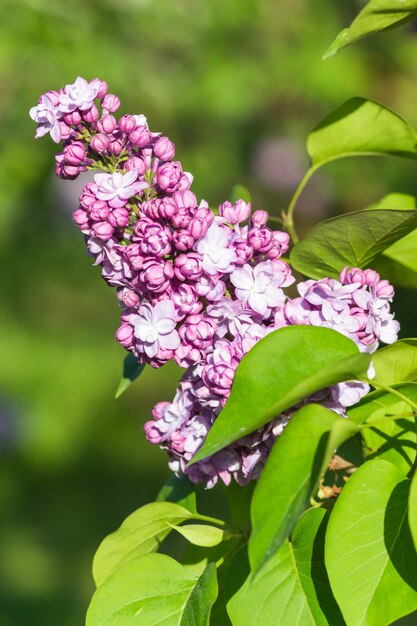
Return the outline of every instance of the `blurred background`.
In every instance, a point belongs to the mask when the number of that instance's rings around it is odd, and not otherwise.
[[[375,98],[396,109],[417,127],[417,30],[409,25],[362,42],[324,62],[320,58],[332,40],[360,9],[361,1],[293,0],[72,0],[52,3],[48,0],[1,0],[0,5],[0,266],[2,293],[0,308],[0,626],[78,626],[82,623],[93,588],[89,565],[100,540],[137,507],[152,500],[168,475],[165,454],[145,441],[142,429],[154,402],[172,397],[180,371],[168,365],[158,372],[150,369],[116,402],[114,398],[124,354],[113,338],[119,315],[114,292],[106,286],[85,254],[83,239],[71,220],[79,190],[77,184],[59,181],[53,176],[55,146],[49,138],[34,142],[35,126],[27,114],[41,93],[74,81],[77,76],[103,78],[122,101],[121,113],[145,114],[152,130],[161,130],[175,141],[178,157],[195,177],[193,191],[214,205],[228,198],[236,182],[250,188],[255,206],[280,214],[308,165],[304,144],[307,134],[323,116],[353,95]],[[315,222],[338,213],[363,208],[389,192],[416,193],[416,164],[400,159],[366,158],[336,162],[316,175],[301,198],[296,218],[301,233]],[[395,308],[403,327],[402,336],[415,336],[416,292],[399,291]],[[221,507],[223,492],[218,487],[210,497]]]

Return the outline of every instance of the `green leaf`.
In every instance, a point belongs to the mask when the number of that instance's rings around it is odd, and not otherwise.
[[[393,111],[377,102],[360,98],[352,98],[326,117],[310,134],[307,141],[307,148],[314,169],[334,160],[346,157],[373,155],[379,156],[394,155],[413,159],[417,159],[417,133],[407,121]]]
[[[370,360],[369,355],[360,354],[355,343],[336,331],[320,327],[294,325],[282,328],[266,336],[254,346],[238,365],[230,396],[223,410],[214,423],[203,446],[193,458],[191,463],[211,455],[224,447],[261,427],[316,391],[342,381],[357,379],[367,370]]]
[[[314,509],[307,512],[302,516],[294,529],[290,541],[286,541],[255,578],[249,577],[241,588],[227,604],[233,626],[263,626],[277,624],[299,624],[303,626],[342,626],[344,623],[331,591],[324,564],[324,536],[328,516],[324,509]],[[238,574],[242,571],[240,558]]]
[[[379,350],[372,354],[372,360],[376,373],[375,381],[387,386],[405,381],[417,381],[417,339],[411,338],[400,340]]]
[[[417,473],[415,473],[411,485],[409,499],[409,505],[408,516],[409,524],[415,547],[417,550]]]
[[[327,276],[338,278],[341,270],[346,266],[363,268],[367,267],[375,257],[388,248],[395,242],[417,227],[417,210],[393,209],[367,209],[335,217],[324,221],[314,226],[310,232],[299,242],[293,248],[290,255],[291,264],[297,270],[307,276],[318,279]]]
[[[364,440],[369,450],[368,458],[378,457],[387,460],[394,464],[406,474],[413,465],[416,457],[417,441],[416,420],[412,416],[385,422],[391,416],[410,414],[412,410],[408,404],[392,393],[378,390],[367,395],[359,404],[347,411],[350,419],[359,424],[377,422],[382,422],[371,428],[364,428],[361,432]],[[417,384],[413,383],[395,385],[395,389],[417,403]]]
[[[323,59],[328,58],[334,55],[341,49],[365,37],[403,24],[413,19],[417,18],[417,0],[371,0],[358,15],[353,21],[349,27],[341,31],[324,55]]]
[[[310,506],[310,499],[316,489],[319,478],[325,471],[335,450],[346,440],[358,432],[358,425],[319,405],[310,404],[303,407],[292,416],[282,435],[278,439],[272,449],[255,489],[251,507],[252,533],[249,542],[249,554],[252,570],[257,571],[273,556],[291,531],[300,515]]]
[[[173,530],[168,524],[178,524],[184,521],[199,517],[175,503],[167,502],[154,502],[140,508],[126,518],[118,530],[107,536],[100,545],[94,557],[93,564],[93,576],[97,587],[101,585],[112,573],[127,562],[140,555],[158,550],[164,538]]]
[[[166,502],[173,502],[187,509],[192,513],[196,513],[196,499],[195,488],[186,475],[179,476],[171,475],[159,492],[156,498],[157,502],[165,501]]]
[[[385,460],[368,461],[354,473],[345,486],[333,509],[326,534],[325,560],[332,590],[348,626],[386,626],[417,608],[417,554],[414,547],[407,521],[408,494],[410,482],[400,470]]]
[[[86,626],[159,626],[163,624],[167,626],[209,626],[211,608],[217,596],[216,566],[211,563],[200,577],[190,572],[170,557],[160,554],[152,554],[137,557],[119,569],[94,593],[87,615]]]
[[[231,202],[234,203],[241,199],[248,203],[252,202],[251,194],[247,188],[239,184],[233,186],[232,191],[231,198]]]
[[[143,370],[145,365],[139,363],[136,356],[130,353],[125,357],[123,364],[123,375],[116,392],[115,397],[117,399],[121,396],[135,379],[139,377]]]
[[[168,524],[188,541],[196,546],[205,547],[213,547],[219,545],[219,544],[232,538],[234,536],[230,532],[211,525],[195,524],[189,524],[182,526]]]

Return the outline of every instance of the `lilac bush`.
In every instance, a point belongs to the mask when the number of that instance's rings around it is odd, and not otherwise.
[[[261,338],[280,328],[293,325],[306,325],[333,329],[353,340],[361,352],[373,353],[381,342],[391,344],[397,340],[399,325],[390,309],[394,288],[374,270],[344,267],[338,279],[328,277],[300,282],[296,286],[299,296],[293,297],[295,279],[285,255],[289,248],[290,234],[268,227],[269,215],[265,210],[252,211],[251,203],[242,200],[224,202],[214,211],[205,200],[198,200],[191,189],[193,178],[175,158],[175,146],[169,138],[150,130],[145,115],[114,116],[120,105],[119,97],[108,93],[107,83],[97,78],[90,81],[78,77],[74,83],[42,95],[29,114],[37,124],[36,138],[49,133],[56,144],[62,142],[62,151],[56,155],[56,173],[62,179],[73,179],[86,170],[95,172],[81,194],[79,206],[72,217],[85,237],[88,253],[101,268],[104,280],[115,289],[122,312],[116,340],[141,363],[157,368],[172,360],[185,370],[173,402],[159,401],[145,427],[146,439],[168,451],[170,468],[178,475],[186,474],[192,482],[212,487],[220,480],[227,484],[234,478],[241,486],[259,477],[272,446],[299,405],[279,414],[268,424],[193,465],[187,465],[203,443],[228,398],[239,362]],[[368,382],[352,381],[339,383],[306,399],[302,403],[317,402],[341,415],[369,391]]]

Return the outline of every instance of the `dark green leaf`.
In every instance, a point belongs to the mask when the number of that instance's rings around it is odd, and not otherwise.
[[[163,501],[176,503],[194,513],[196,513],[196,497],[194,485],[193,485],[185,474],[179,477],[172,475],[171,476],[160,490],[156,498],[157,503]]]
[[[163,539],[171,532],[172,528],[169,524],[178,524],[186,520],[195,519],[199,517],[177,504],[169,502],[154,502],[140,508],[126,518],[118,530],[107,536],[100,545],[94,557],[93,564],[93,575],[97,586],[101,585],[111,574],[127,562],[140,555],[158,550]]]
[[[139,363],[136,356],[130,353],[125,357],[123,364],[123,376],[120,382],[117,390],[115,396],[116,399],[120,397],[126,390],[135,379],[139,377],[143,370],[145,365]]]
[[[252,198],[251,199],[251,194],[247,188],[241,185],[238,184],[233,186],[232,190],[231,201],[233,203],[237,202],[237,200],[241,199],[248,203],[251,202]]]
[[[349,27],[341,31],[322,58],[329,58],[335,54],[341,49],[365,37],[400,25],[413,19],[417,18],[417,0],[371,0],[364,8],[354,20]]]
[[[249,577],[241,588],[228,603],[228,611],[234,626],[263,626],[279,624],[310,626],[342,626],[344,622],[332,595],[324,564],[324,537],[328,514],[322,509],[314,509],[307,512],[302,516],[294,529],[290,541],[286,541],[255,578]]]
[[[192,463],[213,454],[224,447],[259,428],[315,392],[338,382],[356,379],[365,373],[370,361],[369,355],[360,354],[355,343],[336,331],[325,328],[295,325],[283,328],[273,332],[257,343],[241,361],[236,372],[230,396],[223,410],[214,423],[202,448],[192,460]]]
[[[86,626],[159,626],[163,624],[171,626],[209,626],[211,608],[217,596],[216,566],[211,563],[200,577],[190,572],[170,557],[160,554],[138,556],[119,569],[94,593],[87,615]]]
[[[375,155],[379,156],[394,155],[413,159],[417,159],[417,133],[407,121],[393,111],[379,103],[361,98],[352,98],[326,117],[310,134],[307,141],[307,149],[312,161],[312,165],[315,169],[327,163],[340,158],[355,156]]]
[[[409,524],[415,547],[417,550],[417,473],[413,476],[410,492],[409,501],[409,507],[408,516]]]
[[[400,340],[391,345],[385,347],[372,354],[372,360],[376,373],[376,381],[384,385],[390,385],[406,381],[417,381],[417,339],[411,338]]]
[[[283,433],[274,444],[255,490],[251,506],[252,532],[249,542],[249,554],[252,570],[257,571],[273,556],[291,531],[300,515],[310,506],[310,499],[316,489],[319,478],[324,472],[335,450],[345,441],[359,431],[356,424],[319,405],[311,404],[303,407],[292,416]]]
[[[363,268],[367,267],[375,257],[388,248],[395,242],[417,227],[417,210],[392,209],[385,209],[363,210],[335,217],[317,224],[303,239],[295,245],[290,254],[291,263],[295,269],[307,276],[318,279],[327,276],[338,278],[341,270],[346,266]]]
[[[330,518],[326,535],[325,559],[332,590],[348,626],[386,626],[417,608],[417,558],[407,521],[408,494],[410,482],[400,470],[385,460],[368,461],[354,473],[347,483],[337,501]]]
[[[393,463],[402,471],[407,474],[416,459],[417,442],[416,419],[410,415],[412,410],[408,404],[392,393],[378,390],[368,395],[356,406],[348,410],[349,418],[359,424],[377,422],[382,422],[371,428],[364,428],[361,433],[369,451],[369,458],[382,458]],[[417,403],[417,384],[413,383],[395,385],[395,389]],[[391,416],[407,415],[411,416],[384,422]]]

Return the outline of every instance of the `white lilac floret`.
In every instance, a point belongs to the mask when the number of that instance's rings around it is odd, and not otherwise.
[[[148,440],[168,451],[172,471],[186,473],[193,482],[203,482],[210,488],[220,480],[228,485],[233,478],[242,484],[258,477],[274,442],[290,418],[294,409],[207,459],[187,468],[187,463],[203,443],[213,423],[228,398],[237,366],[245,354],[265,335],[286,325],[303,324],[332,328],[351,338],[363,352],[373,352],[381,342],[394,343],[400,326],[389,309],[394,294],[392,286],[372,270],[345,267],[338,280],[328,278],[301,282],[297,284],[298,297],[290,298],[285,290],[295,280],[283,256],[289,248],[289,234],[268,228],[268,213],[240,200],[220,204],[217,215],[191,191],[192,175],[183,171],[180,161],[174,161],[176,147],[169,138],[151,131],[144,115],[114,116],[121,104],[118,96],[108,93],[107,83],[98,79],[87,81],[79,76],[74,83],[42,95],[29,114],[37,124],[36,138],[49,133],[56,143],[62,140],[62,151],[56,155],[56,174],[63,179],[73,179],[88,169],[97,172],[81,193],[79,206],[72,217],[85,237],[88,253],[102,269],[102,276],[110,286],[115,287],[122,312],[116,339],[141,362],[158,368],[171,359],[186,370],[173,402],[159,402],[153,410],[153,418],[144,425]],[[364,383],[350,381],[322,391],[305,401],[317,401],[344,416],[346,407],[355,404],[370,388]]]

